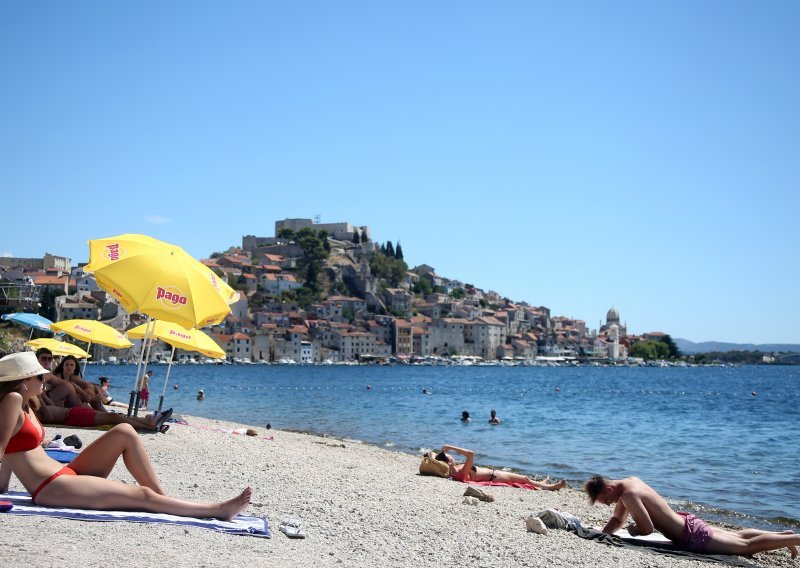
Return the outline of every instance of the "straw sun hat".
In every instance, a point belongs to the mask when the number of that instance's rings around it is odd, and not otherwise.
[[[5,356],[0,359],[0,382],[7,382],[19,380],[38,375],[45,374],[50,372],[39,364],[38,360],[34,352],[21,352]]]

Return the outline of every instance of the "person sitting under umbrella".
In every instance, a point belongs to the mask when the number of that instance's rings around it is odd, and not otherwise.
[[[212,517],[230,521],[251,502],[252,490],[249,486],[238,495],[226,501],[211,503],[199,503],[166,496],[140,438],[129,424],[120,424],[103,434],[80,453],[69,465],[64,467],[47,455],[41,445],[45,435],[44,429],[31,411],[43,389],[45,369],[38,364],[33,352],[11,354],[0,359],[0,481],[0,493],[7,492],[11,474],[15,474],[26,490],[30,491],[33,504],[53,507],[80,508],[107,510],[143,511],[191,517]],[[139,485],[132,485],[107,478],[120,456],[124,456],[125,465]]]
[[[72,355],[66,355],[61,361],[52,374],[56,377],[69,382],[74,386],[77,395],[82,401],[87,403],[96,410],[105,412],[106,410],[102,403],[103,394],[99,386],[95,385],[84,380],[82,376],[80,366],[78,360]]]
[[[83,402],[78,395],[74,386],[70,382],[56,376],[49,372],[52,366],[53,360],[53,355],[50,349],[43,347],[36,350],[36,356],[38,361],[41,366],[48,370],[46,376],[46,391],[42,393],[41,400],[48,405],[69,407],[78,406],[82,406]]]

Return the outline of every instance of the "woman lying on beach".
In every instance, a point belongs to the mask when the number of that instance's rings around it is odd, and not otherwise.
[[[15,474],[24,487],[31,492],[33,503],[44,506],[112,510],[143,511],[193,517],[213,517],[229,521],[245,508],[251,500],[252,491],[249,486],[239,495],[227,501],[212,503],[196,503],[166,496],[160,484],[140,438],[129,424],[117,425],[89,445],[66,467],[48,457],[41,446],[45,432],[32,410],[36,397],[42,393],[45,369],[41,367],[32,352],[11,354],[0,359],[0,487],[0,493],[7,492],[11,474]],[[120,455],[138,486],[107,479]]]
[[[556,491],[566,486],[566,481],[562,480],[553,484],[535,481],[523,475],[501,470],[479,467],[474,465],[474,451],[449,445],[443,445],[440,452],[435,458],[446,463],[450,466],[450,477],[455,480],[464,482],[473,481],[494,481],[506,483],[516,483],[536,486],[536,488]],[[466,458],[466,463],[458,464],[452,456],[446,453],[448,450],[460,454]]]

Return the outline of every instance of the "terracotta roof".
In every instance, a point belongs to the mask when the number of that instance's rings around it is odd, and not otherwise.
[[[67,276],[58,277],[54,276],[43,276],[34,276],[33,280],[36,285],[64,285],[69,281]]]
[[[238,340],[250,340],[250,336],[247,335],[243,333],[239,332],[240,333],[234,333],[232,336],[233,339]]]

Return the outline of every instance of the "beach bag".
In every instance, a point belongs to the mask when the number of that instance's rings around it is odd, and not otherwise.
[[[441,477],[445,478],[449,477],[450,471],[449,464],[435,459],[436,454],[433,452],[428,452],[423,454],[419,469],[419,474],[424,475]]]

